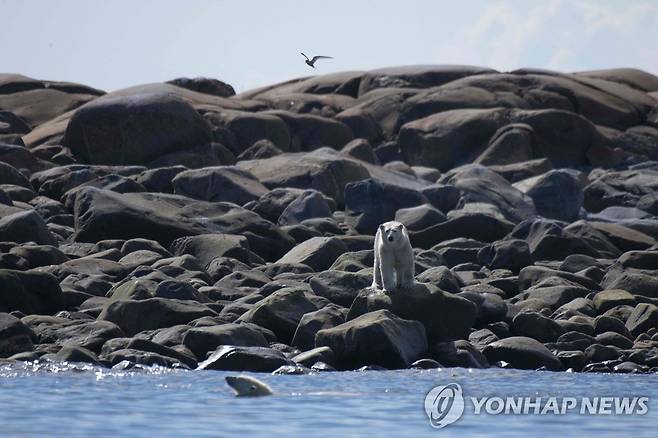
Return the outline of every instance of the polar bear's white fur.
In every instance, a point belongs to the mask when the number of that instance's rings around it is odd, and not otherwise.
[[[413,286],[414,282],[414,257],[412,248],[406,228],[401,222],[391,221],[380,225],[376,234],[374,248],[374,267],[372,288],[382,289],[389,292],[401,288]]]

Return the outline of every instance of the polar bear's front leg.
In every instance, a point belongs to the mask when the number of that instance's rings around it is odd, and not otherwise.
[[[397,278],[398,284],[400,288],[406,288],[411,287],[415,284],[414,273],[414,267],[413,252],[409,255],[402,254],[398,261],[396,270],[397,274]]]
[[[391,292],[396,289],[395,275],[395,262],[393,254],[389,254],[384,251],[380,256],[379,262],[381,269],[381,277],[383,285],[383,289],[386,291]]]
[[[381,289],[383,285],[382,281],[381,270],[381,265],[377,249],[374,252],[373,276],[373,281],[371,287],[373,289]]]

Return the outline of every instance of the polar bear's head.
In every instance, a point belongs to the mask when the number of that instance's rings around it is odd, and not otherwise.
[[[395,221],[392,221],[381,224],[379,228],[382,239],[386,244],[395,244],[402,241],[406,238],[405,234],[405,228],[403,224],[399,222]]]

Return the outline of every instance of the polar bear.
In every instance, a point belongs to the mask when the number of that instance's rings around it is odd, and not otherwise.
[[[403,288],[413,286],[414,282],[414,257],[412,248],[406,228],[402,223],[395,221],[390,221],[380,225],[376,234],[374,248],[374,259],[373,282],[371,287],[374,289],[380,288],[388,292],[396,290],[398,287]]]

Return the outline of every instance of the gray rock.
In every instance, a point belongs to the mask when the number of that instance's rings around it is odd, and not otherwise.
[[[36,337],[32,330],[28,327],[19,319],[7,313],[0,313],[0,358],[6,358],[19,353],[29,352],[34,350],[34,343]]]
[[[641,303],[636,306],[626,322],[626,327],[634,337],[646,332],[650,329],[658,326],[658,306],[646,303]]]
[[[335,237],[313,237],[300,244],[293,248],[279,259],[276,263],[301,263],[309,266],[316,271],[320,271],[328,269],[336,260],[338,256],[347,251],[347,248],[341,240]]]
[[[182,344],[195,354],[198,359],[205,359],[207,352],[214,351],[221,345],[250,346],[266,347],[269,345],[266,339],[260,331],[254,329],[251,324],[223,324],[214,326],[194,328],[187,331],[182,340]]]
[[[257,199],[269,191],[254,176],[245,171],[232,166],[218,166],[184,171],[176,175],[172,181],[175,193],[195,199],[214,202],[229,202],[242,205]]]
[[[551,219],[561,220],[571,222],[578,218],[583,203],[584,197],[580,181],[576,172],[564,169],[552,170],[542,175],[538,176],[515,183],[514,186],[532,198],[538,213],[542,216]]]
[[[271,330],[276,334],[278,339],[283,342],[288,343],[292,341],[295,331],[304,314],[318,310],[327,302],[323,299],[319,300],[311,294],[303,290],[296,288],[286,288],[284,287],[265,298],[259,301],[247,312],[240,316],[239,321],[250,322]]]
[[[477,308],[473,303],[466,299],[443,291],[433,286],[417,283],[414,287],[387,294],[380,291],[374,291],[369,288],[361,291],[354,301],[348,313],[347,320],[351,320],[365,313],[383,309],[387,309],[402,318],[419,321],[425,326],[427,338],[433,341],[442,341],[460,339],[466,339],[477,317]]]
[[[205,360],[198,365],[198,370],[215,370],[238,371],[267,372],[272,372],[282,366],[291,365],[295,364],[284,356],[284,354],[275,349],[263,347],[250,347],[225,345],[220,347]]]
[[[416,321],[410,321],[399,318],[387,310],[379,310],[362,315],[357,318],[332,328],[320,330],[316,336],[316,346],[328,346],[335,354],[338,366],[344,369],[354,369],[367,364],[379,365],[390,369],[405,368],[418,359],[427,351],[427,341],[423,325]]]
[[[300,348],[302,350],[307,350],[312,349],[315,345],[315,336],[318,331],[322,329],[331,328],[344,323],[348,310],[335,304],[329,304],[316,311],[309,312],[303,315],[298,324],[290,345]],[[333,361],[321,360],[324,362],[333,363]]]
[[[521,336],[516,336],[496,341],[487,345],[482,351],[490,363],[501,361],[505,361],[515,368],[526,369],[534,369],[545,367],[550,370],[557,371],[562,370],[563,366],[560,360],[543,345],[535,339]]]
[[[205,316],[216,316],[217,314],[209,308],[201,304],[195,302],[161,298],[151,298],[143,300],[123,300],[111,301],[106,304],[98,317],[99,321],[108,321],[113,322],[123,330],[127,335],[132,336],[142,331],[174,326],[178,324],[185,324],[195,319]]]

